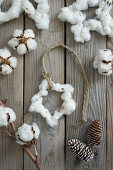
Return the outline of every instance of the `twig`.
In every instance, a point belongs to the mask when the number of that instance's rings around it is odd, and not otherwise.
[[[31,159],[35,164],[35,166],[39,169],[37,170],[41,170],[40,164],[38,163],[37,158],[34,157],[32,153],[31,153],[27,147],[23,146],[24,151],[26,152]],[[15,134],[17,130],[16,131],[16,127],[14,123],[12,121],[10,124],[14,132],[14,134]],[[4,106],[5,108],[5,105],[1,102],[3,101],[0,101],[0,105]],[[9,133],[8,131],[8,135],[12,135]]]
[[[32,154],[27,147],[23,147],[25,151],[31,159],[35,164],[38,169],[41,170],[42,170],[39,163],[36,161],[36,159]]]
[[[38,162],[38,154],[35,142],[33,142],[34,151],[35,151],[36,162]]]

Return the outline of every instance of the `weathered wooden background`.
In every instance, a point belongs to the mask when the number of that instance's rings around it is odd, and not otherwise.
[[[23,122],[30,123],[34,121],[38,123],[41,133],[40,137],[37,142],[37,146],[42,170],[109,170],[113,170],[113,118],[112,114],[113,110],[113,78],[112,76],[108,78],[99,75],[92,67],[92,62],[99,49],[108,47],[113,50],[112,40],[106,37],[103,37],[96,33],[92,33],[92,38],[90,42],[82,44],[74,42],[73,35],[70,31],[70,24],[65,24],[57,19],[57,13],[61,7],[71,4],[74,0],[49,0],[51,21],[49,30],[41,31],[36,28],[34,22],[26,16],[23,13],[20,18],[1,25],[0,26],[0,48],[7,46],[7,42],[12,36],[14,29],[25,29],[29,28],[33,29],[36,35],[36,39],[38,44],[38,47],[36,51],[28,53],[24,56],[18,56],[16,52],[12,51],[12,54],[18,58],[18,65],[11,75],[7,76],[0,76],[0,95],[1,99],[8,98],[8,106],[15,110],[17,117],[17,127]],[[89,163],[85,164],[78,163],[73,153],[66,149],[67,145],[67,140],[72,137],[85,141],[87,132],[87,124],[80,127],[81,128],[76,129],[72,126],[74,122],[80,121],[83,101],[84,83],[83,78],[80,72],[79,66],[71,55],[63,49],[60,48],[55,50],[50,54],[46,63],[49,71],[53,74],[54,82],[67,83],[72,84],[75,89],[74,98],[77,103],[77,110],[70,116],[61,118],[58,128],[51,129],[40,115],[36,114],[32,114],[28,112],[31,97],[38,91],[38,85],[40,84],[42,77],[42,69],[41,56],[43,55],[47,48],[58,43],[64,43],[73,49],[74,49],[81,59],[88,77],[91,87],[87,114],[88,120],[97,118],[102,121],[103,133],[103,145],[97,157]],[[36,168],[27,155],[23,151],[20,146],[17,145],[14,140],[3,133],[3,129],[0,129],[0,170],[36,170]],[[61,103],[59,95],[51,93],[45,101],[45,105],[53,112]],[[2,6],[4,10],[7,10],[10,5],[11,0],[7,0]],[[94,13],[94,9],[89,9],[87,13],[91,17]],[[33,152],[32,147],[31,150]]]

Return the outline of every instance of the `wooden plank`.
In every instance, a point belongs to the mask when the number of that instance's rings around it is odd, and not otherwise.
[[[107,159],[106,157],[107,161],[107,170],[113,170],[113,149],[112,151],[113,145],[113,126],[112,121],[113,123],[113,76],[110,76],[107,80]],[[109,38],[108,39],[107,44],[107,48],[113,51],[113,42],[112,44],[113,39]]]
[[[56,15],[59,9],[64,5],[64,1],[62,0],[51,0],[53,1],[49,1],[50,7],[50,9],[51,21],[49,30],[47,30],[41,31],[36,28],[33,21],[26,17],[25,20],[25,29],[29,28],[33,29],[36,35],[36,39],[38,44],[38,47],[36,51],[29,53],[25,56],[25,74],[24,97],[24,114],[25,114],[24,118],[25,122],[30,123],[33,121],[37,122],[41,131],[41,133],[40,137],[37,142],[37,146],[38,150],[40,163],[43,170],[57,170],[59,169],[64,170],[65,168],[64,161],[64,137],[65,133],[64,131],[65,127],[64,122],[64,116],[60,121],[60,123],[58,127],[54,129],[50,128],[46,123],[44,118],[37,114],[28,113],[28,109],[30,105],[30,101],[32,96],[36,93],[38,92],[38,87],[42,79],[42,71],[43,73],[41,58],[47,48],[50,47],[55,44],[60,42],[63,43],[64,41],[64,34],[63,25],[65,25],[58,20]],[[57,82],[64,83],[64,50],[62,49],[56,49],[50,54],[46,61],[47,69],[53,74],[53,78],[54,82]],[[52,112],[61,104],[60,100],[60,96],[55,93],[51,92],[44,102],[45,106]],[[29,159],[27,155],[25,154],[24,166],[24,170],[32,170],[37,169]],[[31,147],[31,151],[33,152],[33,150]]]
[[[13,55],[17,57],[18,57],[18,63],[17,68],[14,69],[13,73],[8,76],[0,76],[0,99],[4,99],[7,98],[8,100],[8,106],[13,109],[16,113],[17,117],[17,124],[20,124],[23,120],[23,58],[22,56],[18,56],[17,53],[10,49]],[[3,134],[3,129],[0,129],[0,169],[3,170],[7,170],[5,169],[12,170],[18,170],[23,169],[23,151],[20,146],[16,144],[15,139],[11,138],[4,133]],[[0,48],[3,48],[7,46],[8,41],[12,36],[14,29],[18,28],[22,29],[23,27],[23,20],[22,16],[18,19],[16,19],[2,25],[0,25],[0,39],[1,37],[0,44]],[[8,1],[3,4],[3,9],[5,10],[10,6],[10,2],[12,1]]]
[[[87,74],[90,84],[91,87],[90,92],[89,103],[87,113],[87,117],[91,119],[95,119],[96,118],[101,120],[102,121],[103,133],[103,145],[101,150],[99,156],[95,158],[92,162],[84,164],[77,161],[74,154],[70,151],[67,148],[66,153],[66,170],[75,170],[73,169],[81,170],[85,169],[92,170],[106,170],[106,79],[104,76],[100,76],[97,71],[93,69],[92,63],[94,58],[98,52],[99,48],[105,48],[106,46],[106,37],[103,37],[96,33],[92,33],[92,38],[90,42],[82,44],[80,43],[75,43],[73,36],[73,35],[70,31],[70,26],[71,25],[67,24],[66,30],[66,44],[70,47],[75,50],[75,51],[79,56],[81,60]],[[66,67],[67,72],[66,79],[67,79],[67,83],[71,83],[74,87],[75,88],[75,92],[74,97],[77,103],[77,107],[76,112],[66,119],[66,142],[71,138],[76,138],[83,141],[84,142],[86,142],[87,130],[88,122],[77,129],[73,128],[73,124],[81,119],[82,106],[83,102],[83,78],[80,72],[79,66],[78,65],[73,58],[68,52],[66,56],[67,58],[66,62],[67,64],[67,69]],[[93,15],[94,11],[92,10],[93,9],[89,10],[88,15]],[[73,3],[73,0],[69,1],[66,1],[68,7],[68,5]]]

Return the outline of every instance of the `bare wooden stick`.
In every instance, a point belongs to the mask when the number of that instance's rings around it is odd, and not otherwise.
[[[24,151],[27,153],[30,158],[34,163],[35,165],[38,169],[39,170],[41,170],[40,164],[38,163],[37,158],[36,159],[32,153],[31,153],[27,147],[23,146]],[[11,122],[10,124],[13,130],[14,134],[15,134],[17,130],[16,131],[16,127],[14,123],[15,122]],[[0,105],[5,107],[5,105],[1,102],[3,101],[0,101]]]

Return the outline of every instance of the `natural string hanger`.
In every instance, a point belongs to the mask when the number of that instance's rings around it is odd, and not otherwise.
[[[81,72],[82,72],[85,84],[84,89],[84,96],[83,107],[82,114],[82,118],[79,122],[74,124],[75,129],[76,128],[80,126],[81,125],[83,124],[81,123],[87,122],[86,114],[87,110],[89,95],[89,88],[90,88],[87,76],[84,69],[80,59],[78,56],[72,49],[65,45],[61,44],[58,44],[48,49],[42,57],[42,63],[44,71],[43,73],[43,77],[47,80],[51,90],[52,86],[52,81],[51,83],[52,75],[52,74],[48,72],[47,71],[44,61],[44,59],[48,56],[49,52],[56,48],[60,47],[64,47],[62,48],[66,49],[73,55],[75,59],[77,59],[78,62],[80,66]]]

